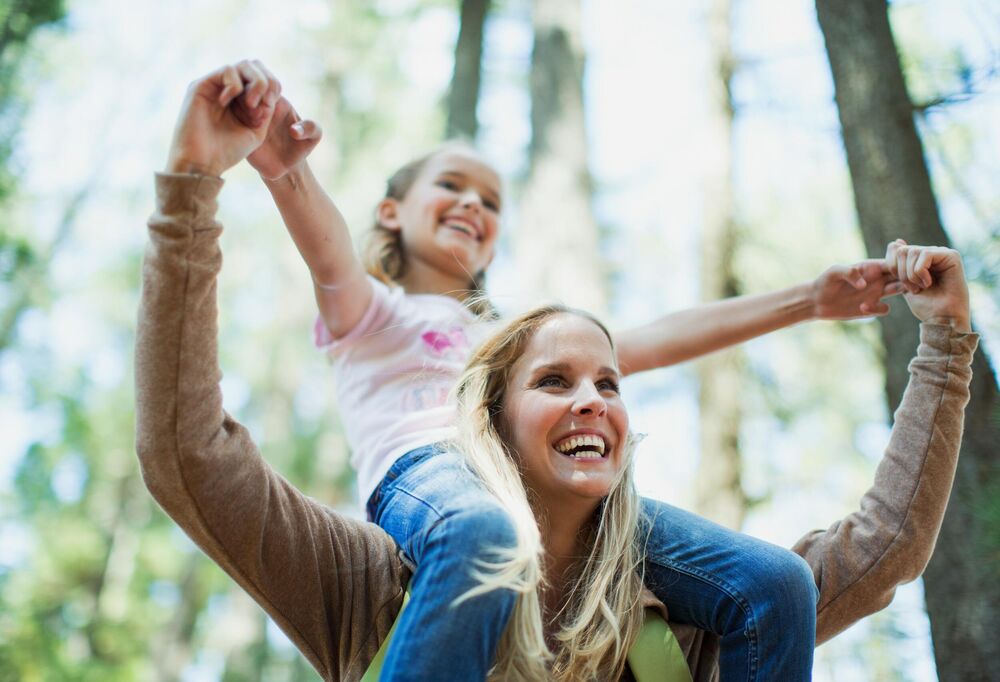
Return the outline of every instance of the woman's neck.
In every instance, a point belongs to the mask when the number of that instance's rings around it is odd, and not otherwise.
[[[592,518],[595,508],[568,509],[564,507],[557,511],[552,509],[536,510],[542,542],[545,549],[543,564],[546,585],[541,594],[546,631],[555,626],[554,618],[565,602],[566,592],[573,580],[576,566],[588,553],[585,535],[585,528]]]

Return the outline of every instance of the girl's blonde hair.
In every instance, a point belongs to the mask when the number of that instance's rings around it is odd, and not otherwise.
[[[640,499],[634,485],[632,456],[635,441],[630,433],[624,449],[622,469],[608,496],[601,503],[587,531],[590,551],[579,563],[565,603],[556,616],[558,625],[552,639],[558,644],[552,651],[546,643],[539,592],[545,580],[542,568],[543,551],[538,524],[518,467],[517,455],[508,449],[503,434],[517,426],[504,424],[503,404],[513,367],[538,329],[554,315],[575,314],[594,322],[612,342],[607,329],[590,314],[558,305],[539,307],[514,319],[475,352],[457,385],[458,423],[457,449],[464,454],[469,467],[512,518],[518,541],[513,549],[498,550],[498,561],[478,563],[476,576],[480,584],[461,597],[459,602],[494,589],[509,589],[519,593],[514,612],[499,645],[497,661],[489,679],[535,681],[543,679],[570,681],[619,679],[624,669],[626,656],[639,631],[644,611],[641,601],[643,552],[639,528]]]
[[[400,231],[387,228],[376,217],[368,236],[362,252],[362,260],[369,275],[390,286],[398,284],[407,271],[407,261]],[[439,145],[428,153],[410,161],[395,171],[388,179],[384,199],[394,199],[400,202],[404,199],[429,161],[440,154],[450,151],[478,155],[471,145],[459,140],[452,140]],[[465,299],[466,304],[472,312],[488,319],[496,319],[498,314],[485,295],[485,270],[474,274],[468,286],[469,294]]]

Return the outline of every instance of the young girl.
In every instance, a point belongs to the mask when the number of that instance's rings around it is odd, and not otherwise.
[[[496,172],[468,147],[448,144],[402,167],[389,180],[386,195],[377,206],[375,226],[365,264],[355,255],[345,222],[304,161],[321,136],[317,125],[300,119],[285,98],[278,99],[265,143],[247,158],[263,177],[312,276],[319,313],[315,339],[333,361],[339,403],[368,515],[393,536],[414,568],[410,603],[400,619],[385,661],[382,680],[485,680],[517,598],[511,590],[494,590],[471,599],[459,600],[478,584],[476,576],[502,557],[491,550],[515,546],[516,535],[508,514],[482,487],[460,457],[438,445],[453,438],[455,407],[447,398],[473,348],[489,331],[492,309],[481,295],[485,271],[493,257],[502,206],[501,184]],[[806,563],[771,545],[742,536],[668,505],[645,499],[642,505],[651,522],[644,569],[644,583],[667,605],[671,618],[720,635],[722,680],[809,680],[816,619],[815,583]],[[899,292],[881,262],[869,261],[850,268],[833,267],[812,282],[771,294],[728,300],[662,318],[646,326],[616,335],[620,366],[626,374],[682,361],[804,320],[849,318],[886,312],[880,297]],[[552,444],[564,477],[588,477],[588,464],[604,456],[605,442],[582,426],[571,437]],[[270,92],[277,92],[276,81],[257,63],[254,77],[268,79]],[[582,425],[601,401],[579,405]]]

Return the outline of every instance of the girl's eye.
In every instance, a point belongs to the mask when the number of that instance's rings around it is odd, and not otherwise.
[[[459,191],[459,187],[458,184],[451,180],[443,179],[444,180],[439,180],[437,184],[441,187],[451,191]]]
[[[499,213],[500,209],[498,203],[488,200],[484,201],[484,206],[490,211],[495,213]]]

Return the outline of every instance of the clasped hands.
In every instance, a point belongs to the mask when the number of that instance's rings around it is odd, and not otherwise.
[[[277,180],[301,164],[321,139],[322,132],[315,122],[301,118],[281,92],[281,83],[259,60],[245,60],[236,64],[224,66],[190,84],[176,125],[166,168],[167,172],[200,174],[218,176],[246,158],[265,180]]]
[[[902,238],[889,243],[885,258],[865,260],[850,266],[833,266],[817,277],[812,286],[813,315],[814,319],[842,320],[870,316],[884,316],[890,309],[883,299],[902,294],[914,315],[923,322],[950,325],[959,331],[970,332],[968,289],[960,254],[952,248],[908,245]]]

